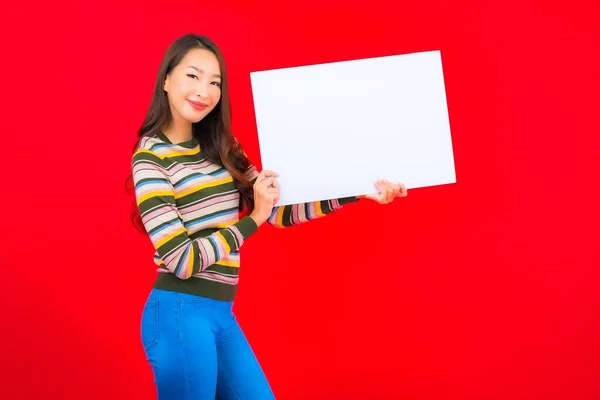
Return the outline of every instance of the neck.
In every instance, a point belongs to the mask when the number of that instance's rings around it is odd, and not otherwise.
[[[176,144],[188,141],[192,139],[192,124],[187,122],[178,120],[175,117],[172,122],[163,132],[169,139],[171,143]]]

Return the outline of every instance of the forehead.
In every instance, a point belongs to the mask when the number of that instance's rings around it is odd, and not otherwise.
[[[220,68],[218,60],[214,53],[208,50],[202,49],[192,49],[186,54],[182,60],[181,65],[184,69],[188,67],[193,66],[202,70],[209,74],[220,74]]]

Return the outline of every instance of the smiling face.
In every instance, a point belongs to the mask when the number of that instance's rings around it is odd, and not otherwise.
[[[164,83],[164,91],[166,92],[173,119],[182,123],[190,124],[199,122],[215,108],[221,97],[221,74],[219,62],[215,54],[208,50],[202,49],[191,49],[182,60],[167,76]]]

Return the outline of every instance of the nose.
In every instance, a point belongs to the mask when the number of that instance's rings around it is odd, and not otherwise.
[[[207,98],[208,96],[208,84],[204,80],[200,80],[202,81],[199,81],[196,90],[196,95],[200,98]]]

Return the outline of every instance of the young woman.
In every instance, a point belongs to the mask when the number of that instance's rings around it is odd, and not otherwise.
[[[324,216],[359,198],[354,197],[274,208],[279,196],[277,174],[271,171],[260,172],[251,164],[231,131],[229,94],[224,59],[218,47],[208,38],[191,34],[178,38],[167,50],[159,70],[149,111],[142,126],[132,159],[132,167],[136,201],[134,216],[138,227],[147,233],[156,251],[153,257],[159,272],[144,308],[141,323],[141,340],[154,375],[159,399],[270,399],[274,397],[267,380],[231,310],[237,287],[240,262],[239,251],[244,242],[266,222],[279,227],[286,227]],[[396,197],[407,196],[404,185],[381,181],[376,183],[380,191],[377,195],[363,196],[383,204],[389,203]]]

